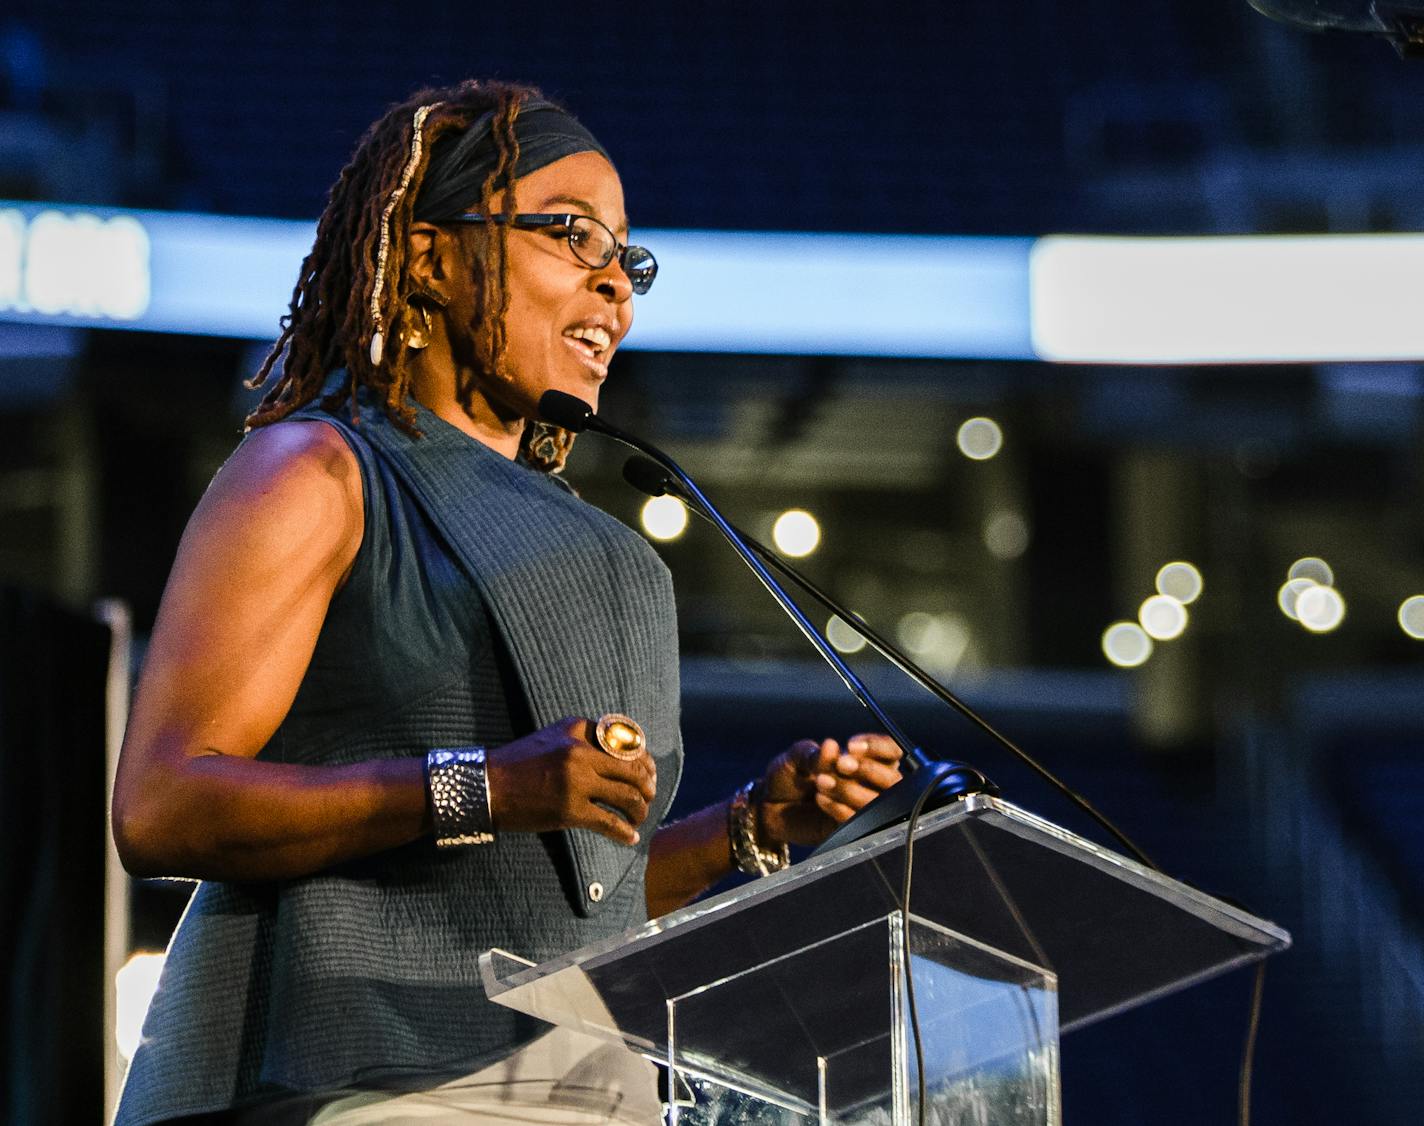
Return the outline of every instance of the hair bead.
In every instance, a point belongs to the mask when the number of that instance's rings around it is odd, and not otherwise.
[[[397,187],[393,190],[381,216],[376,273],[370,301],[370,312],[373,329],[369,350],[369,357],[373,366],[380,366],[384,355],[384,325],[380,307],[380,301],[385,283],[386,268],[391,238],[391,218],[408,188],[423,153],[423,126],[427,116],[439,103],[431,103],[417,108],[414,113],[410,154]]]

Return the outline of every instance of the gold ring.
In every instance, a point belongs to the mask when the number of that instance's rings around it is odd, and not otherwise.
[[[596,725],[596,740],[601,749],[611,756],[624,761],[630,761],[639,757],[645,749],[645,735],[639,724],[628,716],[616,713],[608,713],[599,718]]]

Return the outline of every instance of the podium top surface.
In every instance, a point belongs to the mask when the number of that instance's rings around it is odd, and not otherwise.
[[[975,795],[924,816],[916,827],[911,912],[1023,963],[1041,967],[1057,977],[1060,1026],[1066,1032],[1288,948],[1289,934],[1268,923],[999,799]],[[649,922],[636,930],[535,967],[493,952],[482,960],[487,990],[495,1000],[558,1022],[560,1006],[592,997],[628,1043],[646,1050],[665,1050],[668,1003],[898,910],[906,840],[904,825],[893,827]]]

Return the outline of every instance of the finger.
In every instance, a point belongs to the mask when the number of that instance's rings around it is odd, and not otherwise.
[[[631,846],[636,845],[640,839],[640,835],[634,827],[621,817],[600,806],[589,803],[579,826],[593,830],[619,843]]]
[[[838,778],[827,773],[817,777],[816,783],[818,796],[826,796],[840,803],[848,805],[855,809],[859,809],[879,796],[880,791],[864,785],[852,779]]]
[[[639,825],[646,819],[649,809],[649,799],[635,786],[629,783],[610,779],[600,779],[589,787],[587,796],[590,800],[603,803],[622,815],[633,825]]]
[[[822,746],[814,740],[802,739],[791,745],[781,758],[791,763],[796,774],[802,776],[809,776],[819,769],[818,765],[822,757]]]
[[[887,789],[901,781],[903,776],[896,766],[871,760],[861,760],[848,756],[843,756],[836,762],[836,773],[843,777],[852,778],[878,790]]]
[[[855,814],[856,810],[849,806],[834,799],[823,793],[817,793],[815,801],[818,808],[829,817],[838,822],[843,822],[848,820]]]
[[[825,739],[818,745],[814,754],[809,760],[811,773],[820,773],[831,769],[832,765],[841,755],[841,749],[837,741],[833,739]]]
[[[595,747],[591,751],[596,756],[592,761],[594,772],[604,778],[629,784],[636,787],[649,802],[656,796],[656,765],[649,754],[645,751],[633,760],[620,760]]]
[[[888,763],[898,762],[903,753],[897,743],[887,735],[876,733],[862,733],[851,737],[847,743],[847,749],[850,754],[862,758],[869,758]]]

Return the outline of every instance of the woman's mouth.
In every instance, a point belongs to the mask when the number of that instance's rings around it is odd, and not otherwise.
[[[605,378],[608,373],[607,360],[610,355],[612,340],[610,333],[600,325],[581,324],[569,327],[562,332],[562,339],[588,369],[600,378]]]

